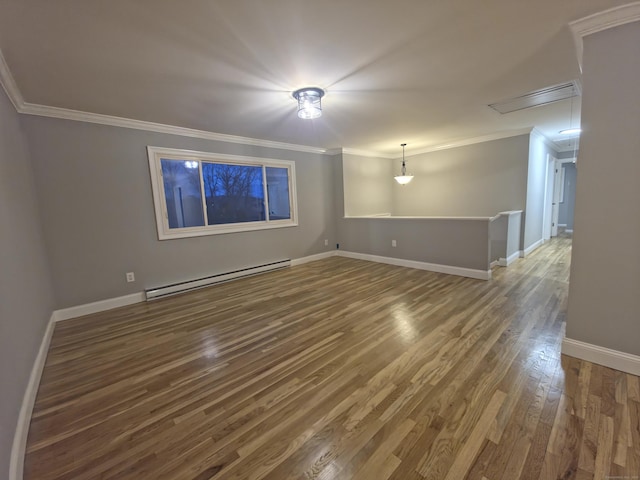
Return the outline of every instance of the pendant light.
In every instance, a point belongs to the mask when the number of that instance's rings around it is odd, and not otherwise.
[[[404,143],[401,146],[403,150],[402,159],[401,175],[394,177],[397,182],[401,185],[405,185],[409,183],[413,179],[413,175],[406,175],[405,150],[405,146],[408,144]]]

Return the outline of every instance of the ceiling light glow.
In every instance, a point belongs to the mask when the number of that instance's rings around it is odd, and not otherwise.
[[[291,94],[298,102],[298,110],[297,114],[299,118],[306,119],[312,119],[319,118],[322,114],[321,98],[325,95],[325,91],[323,89],[316,87],[307,87],[296,90]]]
[[[567,129],[559,131],[559,134],[564,135],[578,135],[582,132],[581,128],[570,128],[568,129]]]

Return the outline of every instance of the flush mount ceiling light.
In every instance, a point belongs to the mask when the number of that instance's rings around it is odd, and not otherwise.
[[[413,175],[406,175],[405,150],[405,146],[408,144],[404,143],[401,146],[403,150],[402,159],[401,175],[394,177],[397,182],[401,185],[405,185],[409,183],[413,179]]]
[[[307,87],[296,90],[291,94],[298,101],[298,110],[297,114],[299,118],[306,119],[313,119],[318,118],[322,115],[321,98],[325,95],[325,91],[323,89],[316,87]]]

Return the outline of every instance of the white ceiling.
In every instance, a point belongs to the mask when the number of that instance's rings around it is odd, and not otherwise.
[[[0,5],[0,50],[26,102],[260,139],[327,148],[346,147],[399,155],[401,142],[407,142],[407,153],[465,139],[535,126],[552,140],[560,140],[557,131],[579,123],[579,105],[575,104],[572,121],[570,100],[503,115],[486,106],[490,103],[579,78],[579,68],[569,22],[624,3],[629,0],[440,0],[360,0],[312,2],[308,0],[112,0],[105,2],[78,0],[1,0]],[[291,91],[310,84],[326,88],[321,119],[299,120]]]

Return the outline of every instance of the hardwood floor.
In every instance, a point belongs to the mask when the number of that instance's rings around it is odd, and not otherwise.
[[[25,464],[26,479],[243,479],[472,480],[634,478],[640,476],[640,378],[561,355],[569,269],[570,238],[558,238],[507,268],[494,270],[494,279],[487,282],[337,257],[145,304],[140,304],[57,324],[32,419]]]

